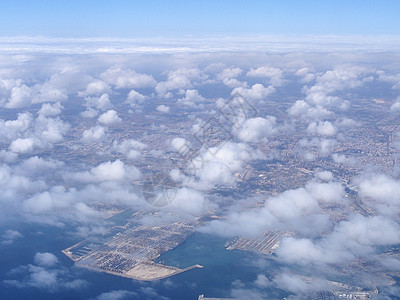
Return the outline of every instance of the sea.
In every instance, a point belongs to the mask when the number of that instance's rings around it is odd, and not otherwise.
[[[73,262],[60,251],[82,240],[74,234],[76,228],[66,226],[58,227],[43,225],[21,224],[15,224],[11,227],[21,233],[23,237],[15,239],[13,243],[0,245],[0,299],[132,299],[171,299],[196,300],[201,293],[208,297],[230,297],[233,290],[244,289],[253,285],[259,274],[269,270],[273,271],[276,266],[276,262],[257,254],[237,250],[229,251],[224,248],[226,239],[212,235],[200,233],[195,233],[186,239],[181,245],[159,257],[156,262],[161,262],[167,265],[183,268],[198,264],[204,267],[190,270],[165,279],[151,282],[144,282],[80,268],[75,266]],[[37,276],[42,276],[46,281],[46,274],[31,271],[38,268],[34,258],[37,252],[42,253],[46,252],[54,254],[58,259],[58,263],[52,266],[43,268],[55,276],[56,280],[53,284],[45,284],[41,285],[37,283]],[[275,289],[270,291],[274,296],[284,297],[289,294]]]

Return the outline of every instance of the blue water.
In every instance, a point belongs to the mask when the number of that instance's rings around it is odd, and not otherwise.
[[[228,251],[224,249],[225,240],[214,236],[197,233],[189,237],[185,242],[175,249],[161,256],[157,262],[161,260],[166,264],[183,268],[196,264],[204,265],[204,269],[194,269],[175,276],[154,282],[141,282],[75,267],[72,261],[62,254],[61,251],[81,240],[65,232],[73,232],[73,228],[57,228],[46,226],[38,226],[16,225],[10,227],[23,233],[24,238],[16,239],[12,245],[0,245],[0,299],[90,299],[113,290],[124,290],[137,293],[127,299],[160,299],[160,295],[173,299],[196,299],[200,293],[210,297],[229,297],[233,282],[239,280],[245,284],[253,282],[260,272],[254,264],[255,260],[255,254],[238,251]],[[17,280],[26,284],[29,280],[29,272],[13,274],[11,270],[23,265],[34,264],[34,255],[38,252],[50,252],[57,256],[59,263],[55,268],[64,275],[57,277],[61,281],[71,281],[75,279],[83,279],[87,281],[86,285],[77,290],[73,290],[61,287],[52,290],[34,287],[18,287],[4,283],[4,280]],[[272,270],[274,262],[270,261],[271,268]]]

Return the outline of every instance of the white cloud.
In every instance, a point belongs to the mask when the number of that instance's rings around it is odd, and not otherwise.
[[[19,232],[15,230],[6,230],[2,236],[2,242],[0,242],[4,245],[9,245],[13,243],[16,240],[23,237],[23,235]]]
[[[264,77],[269,78],[269,83],[273,86],[281,86],[284,82],[282,69],[270,67],[262,66],[264,67],[259,67],[255,69],[252,68],[246,75],[250,77]]]
[[[331,122],[327,121],[319,121],[318,123],[314,122],[310,123],[307,129],[307,132],[311,134],[317,134],[321,136],[332,136],[336,134],[337,130],[333,124]]]
[[[190,89],[185,91],[185,97],[178,99],[177,104],[182,104],[186,106],[193,107],[198,107],[201,103],[205,101],[205,98],[200,95],[198,91],[193,89]]]
[[[102,141],[106,138],[106,131],[104,127],[96,125],[97,126],[91,127],[91,128],[84,131],[83,130],[82,137],[82,141],[85,143],[101,142]]]
[[[4,193],[0,197],[4,204],[11,199],[17,204],[22,195],[26,193],[31,194],[41,191],[47,187],[46,183],[40,180],[32,181],[27,177],[23,175],[18,175],[15,169],[10,167],[6,165],[0,165],[0,187]]]
[[[88,171],[77,173],[70,174],[67,176],[69,179],[83,182],[96,182],[115,181],[134,180],[140,178],[140,173],[135,167],[124,164],[121,160],[118,159],[112,162],[110,161],[102,163]]]
[[[384,174],[376,174],[372,173],[362,177],[358,179],[358,192],[361,197],[363,197],[364,202],[369,206],[375,209],[379,214],[384,216],[393,217],[397,216],[400,212],[400,181],[394,178]]]
[[[251,236],[260,234],[268,230],[277,230],[295,232],[301,234],[314,236],[331,227],[331,222],[328,215],[324,214],[319,204],[346,204],[344,189],[340,183],[333,181],[326,183],[312,180],[303,188],[288,190],[274,197],[269,197],[265,202],[263,207],[251,209],[245,209],[235,206],[225,221],[214,221],[207,225],[204,230],[207,232],[212,232],[216,234],[231,236]]]
[[[261,139],[269,137],[277,133],[276,122],[276,118],[272,116],[267,116],[267,118],[263,118],[259,117],[255,118],[251,118],[247,120],[242,124],[240,129],[238,135],[240,139],[246,142],[259,142]]]
[[[133,297],[137,296],[137,294],[133,292],[125,290],[111,290],[113,291],[103,293],[99,295],[96,299],[99,300],[122,300],[126,299],[127,300],[132,298]]]
[[[27,174],[32,175],[39,175],[43,174],[47,171],[52,171],[56,169],[62,168],[65,164],[61,161],[56,160],[52,159],[45,159],[37,156],[33,156],[21,162],[15,169],[15,170],[18,174],[27,175]]]
[[[188,167],[189,171],[200,180],[198,188],[209,188],[216,184],[220,184],[229,185],[234,184],[235,180],[233,173],[241,170],[244,162],[246,162],[258,159],[265,159],[265,155],[259,150],[255,150],[246,144],[228,142],[218,146],[207,149],[203,149],[190,163]]]
[[[85,90],[78,92],[78,95],[82,97],[101,94],[110,93],[111,91],[111,89],[109,85],[103,81],[101,80],[95,79],[97,80],[94,80],[87,85]]]
[[[129,104],[133,107],[140,103],[145,102],[143,101],[147,98],[145,96],[134,90],[131,90],[128,94],[127,98],[125,102]]]
[[[306,68],[301,68],[295,72],[295,75],[301,77],[300,82],[307,83],[308,83],[314,80],[315,78],[315,74],[313,74],[309,68],[305,67]]]
[[[190,151],[190,142],[183,138],[177,137],[178,138],[174,138],[171,142],[171,144],[174,150],[183,155],[189,151]]]
[[[378,80],[392,83],[393,84],[392,89],[400,89],[400,73],[396,74],[386,74],[386,72],[381,70],[377,71],[378,76],[379,74]]]
[[[114,110],[108,110],[108,111],[99,116],[98,121],[103,124],[108,125],[114,125],[120,123],[122,120],[118,115],[116,111]]]
[[[8,108],[22,108],[30,105],[32,100],[32,93],[31,89],[27,86],[26,85],[22,85],[22,86],[12,88],[11,93],[10,100],[6,103],[5,107]]]
[[[387,175],[380,174],[376,174],[372,176],[361,181],[359,185],[359,192],[361,196],[365,197],[369,197],[375,200],[392,202],[393,201],[400,201],[400,182],[395,180]]]
[[[314,241],[303,238],[294,238],[290,237],[283,239],[277,251],[278,257],[287,263],[293,263],[302,265],[319,264],[342,264],[353,260],[355,257],[367,259],[374,253],[373,247],[393,245],[397,244],[400,240],[399,224],[379,216],[366,217],[359,215],[354,215],[351,219],[339,222],[335,227],[331,234],[321,239]]]
[[[51,267],[57,264],[58,263],[58,259],[54,254],[46,252],[42,253],[39,252],[35,254],[34,259],[35,264],[46,267]]]
[[[254,84],[251,88],[238,87],[233,90],[231,94],[232,95],[239,94],[245,98],[247,100],[262,100],[266,98],[276,90],[271,85],[267,87],[261,84],[257,83],[258,84]]]
[[[109,68],[107,71],[101,74],[101,78],[107,83],[113,85],[118,89],[125,88],[135,88],[154,87],[156,83],[155,79],[150,75],[138,73],[132,70],[128,69],[113,68]]]
[[[107,162],[103,163],[92,169],[91,169],[90,173],[100,181],[113,180],[121,180],[124,178],[125,174],[124,164],[121,160],[117,160],[113,162]]]
[[[83,73],[76,68],[72,67],[65,67],[60,71],[52,74],[49,79],[45,80],[44,82],[40,82],[28,87],[28,86],[24,84],[14,87],[15,89],[11,91],[11,95],[9,101],[6,105],[7,108],[18,108],[31,106],[31,104],[47,102],[59,102],[67,100],[70,94],[75,93],[84,88],[87,83],[91,81],[91,77]]]
[[[241,87],[246,87],[248,83],[239,81],[237,78],[243,71],[243,70],[237,67],[235,68],[228,68],[224,69],[221,73],[217,74],[217,79],[221,81],[227,86],[232,88]]]
[[[31,138],[19,138],[13,141],[12,141],[9,147],[9,149],[13,152],[21,154],[29,153],[33,151],[35,144],[35,140]]]
[[[288,110],[288,112],[290,116],[301,117],[302,119],[309,120],[317,120],[329,117],[333,115],[333,113],[322,106],[320,105],[311,106],[310,104],[303,100],[297,100]]]
[[[93,118],[97,116],[98,115],[98,111],[90,107],[88,107],[85,111],[81,112],[80,115],[85,118]]]
[[[53,104],[47,103],[42,104],[41,108],[38,113],[38,114],[43,116],[44,117],[55,116],[59,115],[64,107],[58,102]]]
[[[345,204],[345,194],[343,186],[338,182],[334,182],[322,183],[315,181],[311,181],[306,184],[306,190],[320,203],[344,204]],[[325,179],[329,178],[329,174],[325,173],[320,173],[319,176]]]
[[[158,105],[160,106],[157,106],[156,110],[163,113],[168,113],[170,111],[170,107],[168,106],[162,105]]]
[[[183,89],[191,89],[195,83],[200,82],[206,80],[208,76],[203,74],[198,68],[180,68],[173,71],[168,72],[168,77],[166,81],[158,83],[155,89],[159,96],[164,96],[168,95],[168,92],[172,90]]]
[[[30,126],[32,122],[32,117],[30,113],[19,113],[18,116],[19,117],[15,120],[10,120],[5,122],[4,124],[6,128],[12,131],[17,132],[23,132],[27,130]]]
[[[87,97],[85,98],[86,104],[88,107],[92,107],[93,106],[100,110],[106,110],[112,108],[112,106],[109,95],[105,93],[98,97]]]
[[[141,151],[147,148],[147,145],[132,139],[128,139],[118,143],[118,141],[114,140],[112,149],[117,152],[120,153],[124,154],[127,158],[131,160],[135,160],[141,157],[142,156]]]
[[[60,142],[63,140],[63,136],[66,134],[70,127],[68,123],[63,122],[59,117],[55,118],[47,118],[39,115],[35,122],[35,135],[42,143],[46,143],[49,148],[54,143]]]
[[[342,164],[350,166],[355,165],[357,161],[355,158],[349,157],[343,154],[334,153],[333,155],[332,153],[332,158],[334,162],[338,164]]]
[[[191,189],[185,188],[180,188],[177,192],[173,200],[170,205],[171,208],[180,210],[183,212],[188,213],[192,215],[201,216],[209,207],[209,203],[200,192]]]
[[[400,110],[400,95],[392,105],[391,104],[390,111],[394,113],[395,112],[399,112]]]
[[[323,181],[328,182],[332,180],[333,180],[333,173],[329,171],[325,171],[327,170],[318,172],[315,174],[317,178]]]
[[[314,278],[311,280],[307,279],[307,277],[289,273],[285,273],[280,276],[278,276],[272,281],[280,288],[289,291],[296,294],[293,299],[299,298],[299,296],[304,296],[304,293],[309,294],[313,291],[315,292],[323,290],[331,290],[335,287],[328,285],[327,281],[318,278]]]
[[[330,155],[334,146],[338,143],[335,139],[323,138],[319,138],[315,137],[311,139],[303,139],[299,140],[299,145],[303,152],[304,148],[306,148],[310,147],[312,149],[314,148],[320,155],[325,156]]]
[[[15,286],[19,288],[32,288],[43,289],[52,292],[63,290],[79,290],[88,285],[87,281],[80,279],[74,279],[67,269],[59,269],[55,268],[58,259],[51,253],[36,253],[35,258],[35,265],[30,264],[21,266],[10,271],[10,274],[15,277],[16,276],[22,277],[20,281],[13,279],[4,280],[3,283],[9,285]]]

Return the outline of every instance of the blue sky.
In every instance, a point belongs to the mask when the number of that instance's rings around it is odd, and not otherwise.
[[[286,35],[303,34],[400,35],[400,0],[388,0],[375,1],[367,0],[329,0],[243,1],[232,0],[228,1],[148,1],[60,0],[56,1],[36,0],[1,0],[0,5],[0,36],[29,35],[37,35],[67,37],[135,37],[158,36],[217,35],[282,34]]]

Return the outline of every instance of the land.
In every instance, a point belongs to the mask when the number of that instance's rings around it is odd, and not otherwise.
[[[138,225],[134,222],[140,216],[146,215],[150,213],[149,211],[140,211],[132,214],[129,218],[128,223],[124,226],[116,226],[110,229],[110,233],[102,239],[95,241],[90,239],[83,241],[64,250],[62,252],[75,262],[76,266],[112,274],[133,279],[147,281],[157,280],[181,273],[196,268],[202,268],[201,264],[182,269],[153,262],[162,254],[178,246],[191,234],[194,227],[193,223],[185,221],[177,221],[170,223],[153,226]]]
[[[359,124],[339,133],[339,138],[323,138],[330,143],[329,150],[325,153],[321,149],[318,136],[305,136],[307,124],[295,124],[291,131],[270,137],[267,143],[252,145],[267,155],[272,155],[268,160],[244,162],[241,170],[235,173],[236,185],[227,187],[219,185],[204,193],[208,198],[215,197],[218,208],[207,212],[202,218],[224,218],[236,194],[243,198],[257,196],[260,200],[243,209],[249,209],[263,205],[265,200],[287,190],[302,187],[315,177],[315,173],[321,170],[330,171],[342,184],[351,210],[346,212],[339,207],[323,203],[319,203],[322,210],[335,222],[347,219],[349,214],[356,213],[365,216],[372,216],[376,214],[366,199],[360,197],[353,181],[363,170],[366,165],[372,166],[377,170],[386,173],[398,166],[398,149],[397,145],[400,141],[400,130],[399,117],[384,113],[388,109],[387,102],[377,102],[370,99],[354,99],[348,118],[353,118]],[[186,269],[162,264],[155,262],[159,256],[179,246],[193,231],[199,225],[194,222],[181,220],[159,225],[136,225],[135,220],[144,215],[149,215],[150,211],[138,211],[132,215],[126,225],[113,227],[108,235],[98,240],[91,238],[62,251],[78,266],[138,280],[155,280],[168,277],[193,268],[202,267],[198,265]],[[144,174],[150,173],[162,178],[161,182],[145,181],[132,184],[136,189],[143,188],[143,197],[149,199],[154,192],[151,187],[174,189],[173,182],[164,174],[169,174],[171,167],[177,167],[184,171],[191,159],[197,155],[196,145],[202,146],[196,136],[187,135],[193,125],[193,120],[178,109],[175,114],[171,114],[166,119],[140,114],[125,114],[125,121],[118,130],[110,131],[112,138],[118,140],[135,139],[149,146],[142,150],[142,156],[135,162],[135,166]],[[271,257],[279,248],[281,239],[293,233],[268,231],[257,237],[237,237],[226,244],[226,250],[250,251]],[[350,297],[362,299],[375,293],[373,286],[367,292],[347,288],[337,283],[336,288],[326,292],[321,292],[316,299],[336,299]],[[118,154],[112,153],[110,145],[90,144],[83,148],[79,159],[83,162],[91,164],[98,163],[91,152],[103,152],[102,159],[114,159],[119,158]],[[195,149],[190,155],[181,158],[175,151],[166,150],[172,137],[184,137],[191,142]],[[217,127],[205,142],[208,147],[222,144],[232,137],[226,135],[225,131]],[[354,274],[369,267],[356,260],[353,264],[332,266],[343,274]],[[271,103],[275,115],[285,115],[293,100],[287,102]],[[77,160],[73,153],[58,153],[56,146],[55,155],[74,166]],[[155,207],[170,203],[168,197],[164,197],[160,202],[158,198],[148,203],[153,205],[152,212],[157,211]],[[75,127],[72,137],[76,140],[90,124],[85,124]],[[197,118],[210,119],[205,113],[195,112]],[[108,215],[121,211],[113,208]],[[160,156],[153,155],[155,151],[160,151]],[[380,274],[385,277],[397,274]],[[261,116],[268,112],[258,111]],[[328,153],[337,153],[336,158]],[[72,144],[66,148],[74,149]],[[384,255],[393,255],[391,252]]]
[[[279,246],[280,241],[283,235],[282,233],[269,231],[258,237],[254,238],[247,238],[241,237],[233,240],[229,242],[227,242],[225,246],[227,250],[241,250],[260,253],[263,254],[270,254],[274,253]],[[284,234],[287,235],[289,234]]]

